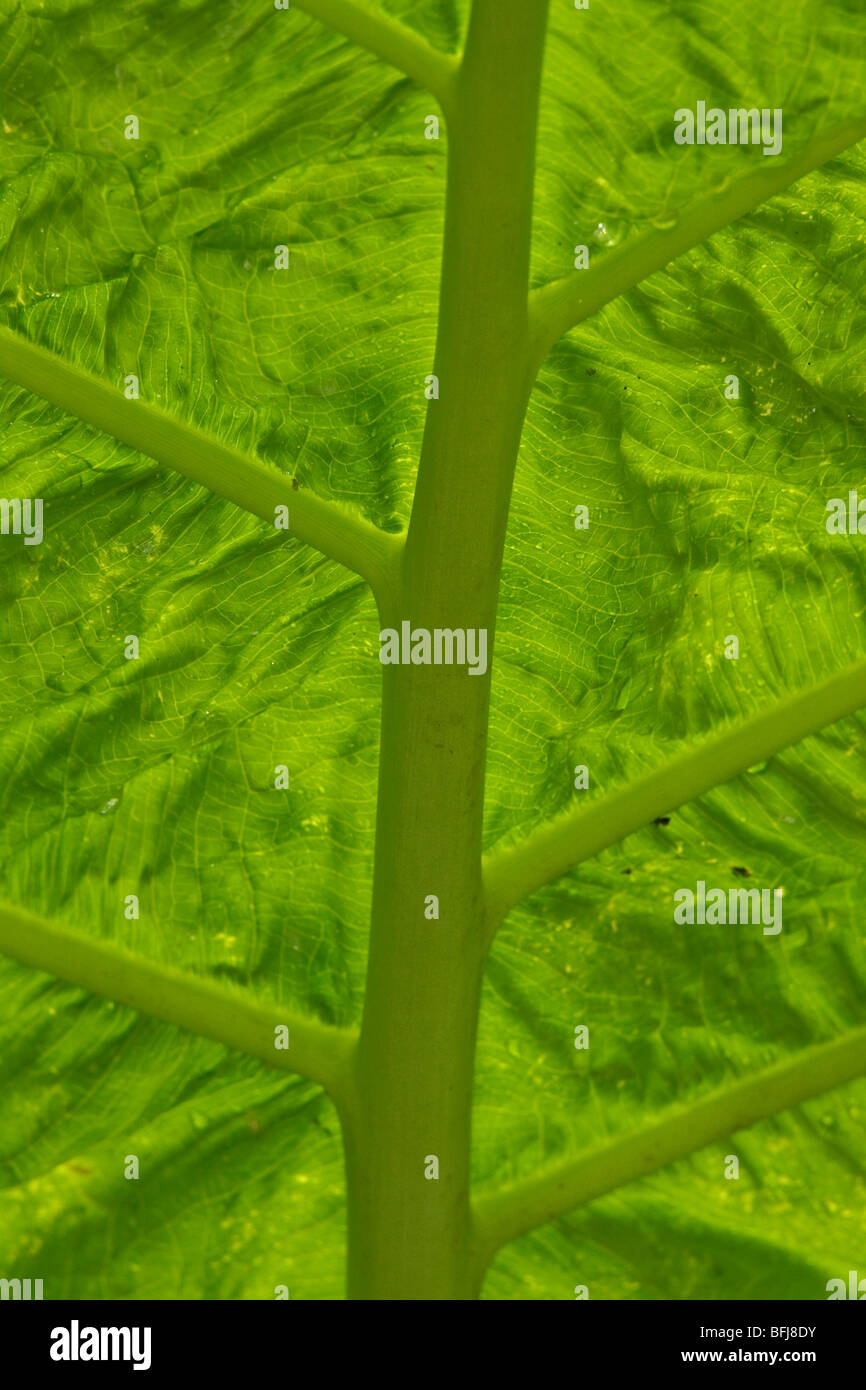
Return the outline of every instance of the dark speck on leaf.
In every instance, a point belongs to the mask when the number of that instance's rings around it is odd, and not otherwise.
[[[299,486],[299,482],[296,477],[292,477],[291,483],[293,490],[298,490]]]
[[[596,369],[586,369],[586,374],[591,376],[596,374]]]
[[[666,816],[662,816],[655,819],[653,823],[659,826],[665,826],[669,825],[670,821],[670,817]]]
[[[632,873],[632,869],[630,868],[625,868],[621,870],[621,874],[625,875],[629,875]]]
[[[750,872],[747,867],[737,866],[732,866],[732,872],[736,875],[743,878],[747,878],[751,876]]]

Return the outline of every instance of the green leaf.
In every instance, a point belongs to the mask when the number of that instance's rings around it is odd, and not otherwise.
[[[861,145],[674,263],[564,338],[543,367],[522,440],[499,611],[487,788],[489,845],[655,767],[725,723],[760,711],[863,657],[864,538],[827,535],[825,501],[865,487],[866,423],[859,386],[864,366],[864,268],[858,250],[866,208]],[[642,1124],[657,1113],[863,1023],[866,971],[860,908],[864,889],[864,725],[860,715],[844,721],[585,864],[511,913],[493,948],[482,1015],[474,1149],[479,1183],[503,1184]],[[570,273],[572,245],[587,242],[597,265],[610,252],[592,237],[600,223],[623,245],[755,162],[757,149],[674,147],[672,111],[696,105],[783,107],[786,157],[831,123],[857,111],[865,72],[852,5],[808,6],[762,34],[749,6],[591,5],[577,32],[567,6],[554,6],[545,77],[534,249],[535,283]],[[826,1298],[825,1282],[862,1262],[864,1082],[736,1136],[503,1249],[486,1279],[487,1298],[574,1298],[574,1285],[588,1284],[591,1298]],[[752,927],[676,927],[672,893],[698,881],[727,888],[784,886],[785,928],[777,938]],[[575,765],[590,766],[589,790],[571,790]],[[574,1025],[590,1026],[589,1051],[573,1049]],[[740,1155],[740,1180],[724,1180],[725,1155]],[[726,635],[739,635],[740,660],[722,658]],[[740,377],[740,401],[724,399],[727,374]],[[575,505],[590,507],[589,529],[574,530]]]
[[[376,608],[363,582],[298,542],[0,377],[2,496],[44,498],[43,544],[0,535],[0,897],[82,932],[330,1025],[361,1020],[372,877],[380,694]],[[0,3],[0,301],[6,326],[120,388],[133,373],[145,399],[394,533],[409,519],[434,349],[448,138],[424,139],[429,94],[298,10],[138,0],[122,9],[52,0],[41,10]],[[865,539],[827,534],[825,501],[866,487],[863,145],[832,161],[601,310],[558,344],[542,367],[522,438],[502,577],[487,763],[486,847],[515,840],[554,814],[649,770],[718,728],[828,678],[864,653]],[[482,1000],[473,1125],[475,1180],[488,1192],[864,1022],[864,718],[860,714],[804,741],[544,888],[511,912],[491,950]],[[336,1111],[320,1088],[0,957],[0,1274],[43,1277],[46,1298],[206,1298],[342,1298],[345,1231],[343,1162]],[[593,0],[586,13],[553,0],[542,97],[531,284],[572,274],[573,245],[587,243],[594,263],[764,160],[757,148],[675,146],[672,112],[696,102],[784,109],[784,157],[863,108],[862,20],[855,0],[808,0],[778,21],[748,5]],[[497,1254],[483,1296],[498,1299],[641,1298],[818,1298],[862,1258],[864,1081],[854,1082],[547,1225]],[[675,925],[672,894],[701,880],[723,887],[784,887],[784,931]],[[403,0],[382,6],[446,53],[460,46],[467,4]],[[572,790],[574,765],[590,767],[589,791]],[[740,1180],[724,1179],[725,1155],[739,1155]],[[573,1047],[577,1024],[590,1027],[589,1051]],[[574,529],[575,505],[589,506],[589,530]],[[739,660],[722,656],[727,635],[739,636]],[[127,115],[139,116],[139,140],[123,138]],[[724,398],[727,375],[740,378],[739,401]],[[139,660],[124,659],[126,636],[139,637]],[[123,1177],[128,1155],[140,1158],[140,1179]]]

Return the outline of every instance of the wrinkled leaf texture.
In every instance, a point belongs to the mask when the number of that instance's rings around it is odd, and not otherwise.
[[[242,2],[1,0],[0,299],[5,324],[119,385],[134,372],[144,395],[396,530],[408,517],[434,346],[447,142],[422,138],[431,96],[300,12]],[[0,379],[2,495],[46,499],[43,545],[3,536],[0,724],[2,896],[77,928],[340,1024],[359,1020],[365,963],[378,735],[377,617],[368,590],[338,565]],[[864,148],[843,155],[632,291],[561,341],[542,368],[521,445],[502,581],[488,766],[488,845],[652,765],[723,723],[823,678],[863,653],[866,540],[826,534],[825,500],[866,486]],[[520,1176],[864,1020],[864,717],[848,719],[581,867],[512,912],[491,952],[480,1028],[473,1142],[479,1188]],[[284,1283],[294,1298],[342,1298],[345,1221],[337,1116],[322,1091],[0,958],[0,1273],[44,1277],[46,1298],[268,1298]],[[676,147],[672,111],[696,103],[783,108],[785,159],[817,132],[857,111],[865,80],[860,0],[807,0],[777,16],[746,1],[594,0],[586,13],[552,0],[540,127],[532,283],[569,273],[576,243],[603,254],[763,159],[759,149]],[[499,1253],[484,1285],[488,1299],[563,1299],[584,1282],[594,1298],[824,1298],[826,1281],[864,1264],[863,1081],[765,1123],[530,1235]],[[785,929],[675,927],[671,894],[702,879],[720,886],[784,887]],[[385,7],[450,52],[462,42],[466,0],[389,0]],[[575,764],[591,767],[590,792],[571,790]],[[723,1179],[725,1153],[740,1156],[740,1181]],[[275,765],[291,768],[290,792],[273,790]],[[290,271],[273,270],[275,245],[291,247]],[[591,1026],[590,1051],[572,1047],[577,1023]],[[141,660],[123,660],[125,635],[139,635]],[[135,1153],[142,1179],[123,1181],[124,1156]],[[590,506],[590,530],[574,531],[576,504]],[[739,636],[739,661],[721,658],[726,635]],[[740,377],[740,401],[723,398],[727,373]],[[139,141],[122,138],[128,113],[140,119]],[[141,897],[137,922],[122,913],[128,893]]]

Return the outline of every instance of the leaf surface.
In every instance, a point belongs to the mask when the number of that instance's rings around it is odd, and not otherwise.
[[[0,749],[2,896],[72,926],[337,1024],[360,1019],[372,866],[380,675],[375,607],[364,585],[315,553],[0,379],[2,495],[45,499],[43,544],[1,536]],[[5,324],[120,386],[133,373],[143,396],[276,465],[321,496],[348,501],[389,531],[407,521],[434,347],[447,140],[423,138],[433,98],[302,14],[255,4],[51,4],[1,8],[0,296]],[[810,176],[608,307],[558,344],[539,374],[518,464],[497,627],[487,794],[488,845],[656,764],[714,728],[822,679],[863,653],[864,538],[827,534],[825,501],[865,487],[863,147]],[[480,1027],[474,1136],[478,1186],[504,1183],[863,1021],[863,717],[846,720],[543,889],[510,915],[491,951]],[[0,1239],[6,1274],[44,1278],[46,1298],[268,1298],[284,1283],[295,1299],[343,1296],[343,1163],[335,1112],[320,1090],[0,959]],[[576,243],[597,258],[763,159],[759,148],[676,147],[672,112],[682,105],[782,107],[785,158],[830,124],[856,113],[863,89],[862,20],[855,2],[803,3],[780,24],[740,0],[714,15],[705,4],[594,0],[586,13],[554,0],[543,85],[532,283],[570,274]],[[493,1262],[485,1297],[567,1299],[584,1283],[593,1298],[825,1298],[825,1283],[863,1262],[862,1081],[754,1129],[518,1241]],[[784,887],[784,928],[676,926],[672,893],[702,880],[719,887]],[[445,51],[460,44],[465,4],[388,4]],[[590,767],[589,791],[571,789],[576,764]],[[724,1180],[725,1154],[740,1156],[740,1180]],[[572,1046],[577,1024],[590,1027],[589,1051]],[[589,530],[574,530],[575,505],[589,506]],[[140,1180],[123,1178],[128,1155],[140,1158]],[[127,115],[139,117],[139,140],[123,138]],[[139,637],[139,660],[123,658],[127,635]],[[739,637],[739,661],[722,656],[729,634]]]

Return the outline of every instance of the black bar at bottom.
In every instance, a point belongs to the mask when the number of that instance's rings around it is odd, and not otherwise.
[[[30,1302],[0,1301],[0,1329],[5,1363],[16,1365],[17,1382],[32,1371],[60,1384],[71,1376],[91,1379],[105,1371],[114,1376],[161,1379],[166,1373],[212,1374],[224,1382],[234,1375],[310,1377],[312,1363],[322,1372],[335,1370],[335,1353],[359,1375],[387,1363],[412,1377],[411,1346],[427,1380],[438,1355],[453,1371],[463,1357],[449,1337],[448,1315],[441,1305],[428,1305],[416,1332],[409,1308],[376,1329],[373,1310],[362,1312],[364,1338],[332,1341],[344,1317],[350,1333],[356,1328],[357,1304],[344,1314],[331,1302],[320,1307],[289,1302]],[[499,1338],[489,1341],[492,1304],[481,1303],[457,1313],[463,1335],[471,1338],[473,1325],[485,1333],[482,1365],[513,1354],[531,1336],[535,1359],[545,1360],[545,1338],[566,1335],[572,1348],[575,1369],[666,1373],[675,1367],[698,1372],[707,1366],[782,1368],[805,1365],[825,1379],[829,1373],[859,1364],[866,1324],[866,1311],[833,1300],[817,1302],[574,1302],[566,1318],[536,1313],[510,1314]],[[477,1344],[471,1362],[483,1354]]]

